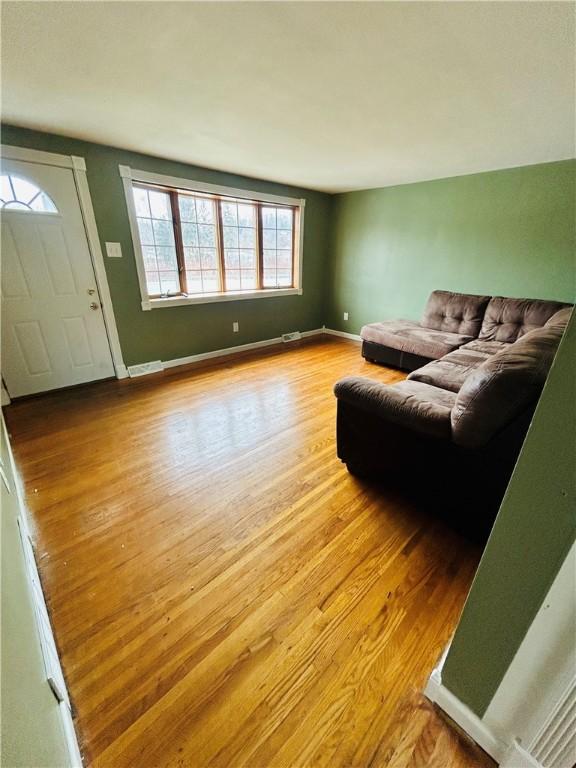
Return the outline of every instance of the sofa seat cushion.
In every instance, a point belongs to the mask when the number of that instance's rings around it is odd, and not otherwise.
[[[421,322],[423,327],[450,333],[455,333],[477,337],[480,331],[486,308],[490,300],[490,296],[464,294],[441,290],[435,290],[430,294]]]
[[[337,382],[334,391],[337,398],[364,411],[417,432],[436,437],[449,439],[451,435],[451,410],[457,398],[454,393],[416,381],[405,381],[392,385],[386,385],[373,380],[361,377],[348,377]]]
[[[472,336],[440,331],[422,327],[420,324],[405,320],[392,320],[366,325],[361,330],[361,339],[405,352],[433,359],[439,358],[466,343],[472,340]]]
[[[491,298],[487,307],[479,336],[479,340],[492,341],[498,341],[512,343],[530,331],[543,327],[548,320],[560,310],[570,306],[562,302],[531,299],[516,299],[496,296]]]
[[[509,342],[487,341],[481,341],[476,339],[462,346],[461,349],[485,353],[489,356],[497,353],[509,346]]]
[[[464,346],[446,355],[439,360],[435,360],[412,372],[407,378],[412,381],[418,381],[457,393],[468,376],[490,356],[489,352],[471,349],[469,344]]]

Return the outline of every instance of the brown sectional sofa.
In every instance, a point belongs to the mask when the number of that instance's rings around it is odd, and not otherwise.
[[[573,308],[560,302],[460,295],[436,291],[431,296],[421,324],[404,325],[405,334],[398,333],[399,323],[387,324],[378,340],[394,344],[393,351],[417,356],[429,361],[398,384],[388,385],[363,377],[348,377],[336,383],[335,392],[338,401],[337,424],[337,454],[353,474],[385,480],[423,494],[437,508],[467,520],[468,530],[486,533],[498,509],[558,345]],[[418,329],[429,329],[432,322],[443,338],[435,337],[436,348],[420,345]],[[451,347],[443,356],[439,355],[442,346]],[[364,344],[367,340],[366,326],[363,331]]]

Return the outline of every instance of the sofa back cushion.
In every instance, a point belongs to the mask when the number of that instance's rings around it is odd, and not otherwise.
[[[491,297],[456,293],[440,290],[435,290],[430,294],[421,322],[424,327],[440,331],[477,337],[481,328],[485,310]]]
[[[512,343],[527,333],[543,326],[556,313],[563,308],[569,306],[561,302],[531,299],[518,299],[502,297],[493,297],[487,306],[479,337],[482,340]]]
[[[468,376],[458,393],[451,415],[452,436],[455,443],[469,447],[485,445],[492,437],[537,400],[543,387],[564,329],[559,325],[537,329],[527,333],[519,340],[491,357]]]
[[[573,306],[569,305],[556,312],[550,319],[545,322],[545,327],[558,327],[564,330],[567,326],[571,316],[573,310]]]

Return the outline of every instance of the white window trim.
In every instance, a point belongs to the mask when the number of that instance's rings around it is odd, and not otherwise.
[[[251,299],[260,299],[294,295],[302,295],[303,245],[305,199],[285,197],[254,191],[218,185],[134,169],[124,165],[119,165],[119,171],[123,184],[129,219],[142,302],[141,306],[144,311],[154,309],[196,304],[223,302]],[[298,244],[298,256],[294,265],[294,282],[296,287],[281,289],[260,289],[252,291],[228,292],[156,298],[150,298],[148,292],[132,187],[133,182],[148,183],[172,188],[267,202],[275,204],[295,206],[299,208],[297,240]]]

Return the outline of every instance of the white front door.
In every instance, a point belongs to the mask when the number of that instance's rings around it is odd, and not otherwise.
[[[1,289],[2,301],[2,375],[11,398],[114,376],[114,369],[97,286],[73,172],[69,169],[32,162],[3,159],[0,196],[2,261]]]

